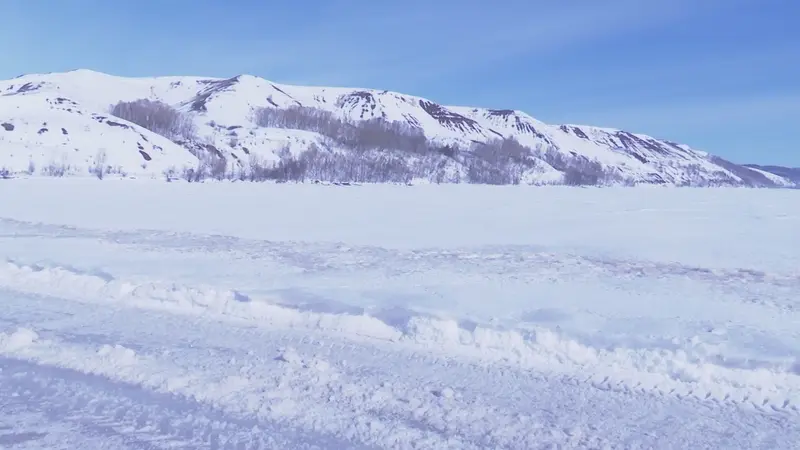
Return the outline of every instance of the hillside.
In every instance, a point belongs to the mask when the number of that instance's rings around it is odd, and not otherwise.
[[[161,178],[166,173],[196,179],[208,176],[247,179],[280,179],[369,182],[464,182],[498,184],[661,184],[683,186],[749,186],[782,187],[797,184],[776,171],[742,166],[681,144],[620,130],[578,125],[548,125],[520,111],[441,105],[423,98],[388,91],[283,85],[247,75],[226,79],[190,77],[126,78],[85,70],[62,73],[26,75],[0,83],[0,172],[7,174],[58,175],[117,175]],[[152,121],[154,115],[142,110],[150,105],[163,105],[186,125],[179,131],[163,132],[151,125],[144,126],[143,116]],[[113,105],[126,114],[111,115]]]
[[[766,166],[753,164],[747,164],[746,167],[768,173],[789,181],[793,183],[797,186],[800,186],[800,168],[792,168],[779,166],[769,165]]]

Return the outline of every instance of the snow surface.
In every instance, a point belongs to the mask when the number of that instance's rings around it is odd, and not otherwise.
[[[795,191],[730,189],[589,189],[468,186],[342,186],[230,183],[194,184],[92,179],[15,179],[0,183],[0,448],[54,448],[705,448],[790,449],[800,442],[800,252],[791,244],[800,240],[800,195]]]

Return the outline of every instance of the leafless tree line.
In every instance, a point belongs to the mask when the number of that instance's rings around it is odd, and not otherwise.
[[[397,152],[415,156],[437,155],[457,161],[464,169],[463,182],[486,184],[520,184],[525,172],[536,168],[544,162],[564,173],[564,183],[572,185],[592,185],[624,181],[618,173],[589,158],[563,154],[551,147],[544,149],[532,149],[511,138],[499,138],[483,143],[476,143],[467,148],[461,148],[451,145],[439,145],[428,140],[421,129],[402,122],[393,122],[377,119],[352,123],[337,117],[330,112],[311,107],[296,106],[285,109],[263,108],[256,111],[254,119],[257,125],[266,127],[291,128],[317,132],[341,147],[361,152],[379,151]],[[329,155],[311,151],[308,158],[323,158],[325,167],[333,165],[340,167],[349,166],[373,169],[379,172],[368,176],[362,173],[361,169],[341,170],[337,173],[352,175],[356,178],[386,179],[391,177],[381,172],[388,167],[398,172],[397,178],[418,177],[434,180],[443,178],[436,173],[442,158],[428,158],[429,168],[411,167],[400,168],[402,159],[393,156],[392,165],[374,156]],[[307,162],[306,167],[315,166]]]
[[[593,185],[613,183],[631,184],[616,170],[584,157],[565,154],[551,147],[531,149],[512,139],[497,139],[460,148],[453,145],[442,145],[428,140],[420,128],[405,122],[392,122],[380,119],[353,122],[342,119],[330,112],[311,107],[297,106],[282,109],[266,107],[255,110],[254,121],[259,126],[313,131],[325,137],[329,147],[345,148],[350,152],[325,151],[315,146],[296,158],[286,151],[277,163],[266,163],[253,157],[247,162],[228,160],[219,151],[197,141],[195,127],[191,117],[162,102],[145,99],[121,102],[111,107],[111,114],[136,124],[185,146],[198,158],[198,166],[183,170],[182,177],[193,182],[207,178],[222,179],[298,181],[313,180],[336,182],[407,182],[413,179],[427,179],[434,182],[462,182],[486,184],[519,184],[525,173],[546,163],[564,174],[563,183],[570,185]],[[680,167],[685,176],[684,185],[737,185],[741,183],[722,170],[709,175],[698,166]],[[766,176],[713,156],[711,160],[744,180],[744,184],[752,186],[775,185]],[[91,170],[99,178],[103,177],[102,165],[98,165]],[[665,182],[654,173],[651,183]],[[51,167],[52,175],[60,176],[62,171]]]
[[[195,127],[191,117],[162,102],[145,99],[140,99],[130,102],[120,102],[112,106],[110,113],[117,117],[131,122],[174,141],[193,139],[196,133]]]
[[[184,169],[180,177],[187,181],[198,182],[206,179],[252,181],[301,182],[314,181],[338,183],[406,183],[416,177],[414,171],[409,165],[407,160],[396,154],[372,152],[357,152],[335,153],[313,147],[298,156],[287,155],[284,151],[284,156],[275,162],[269,162],[252,154],[247,164],[224,164],[225,160],[213,158],[212,161],[222,161],[223,164],[213,164],[201,159],[197,167]],[[176,170],[171,170],[164,175],[169,179],[179,178]],[[424,171],[418,170],[420,174]]]
[[[254,118],[256,125],[264,127],[297,129],[316,132],[329,139],[331,143],[345,148],[358,151],[389,150],[407,153],[424,154],[439,150],[437,146],[430,143],[421,129],[402,122],[374,119],[356,122],[352,122],[336,117],[333,113],[316,108],[300,106],[293,106],[285,109],[271,108],[261,108],[255,111]]]
[[[596,185],[612,183],[624,183],[627,181],[613,168],[607,167],[596,161],[580,156],[567,155],[550,147],[543,151],[537,152],[537,156],[557,170],[564,173],[564,184],[576,186],[587,185]]]
[[[184,169],[180,177],[190,181],[200,181],[206,178],[223,179],[298,181],[313,180],[336,182],[408,182],[413,179],[427,179],[433,182],[461,182],[485,184],[519,184],[526,173],[544,162],[564,173],[564,184],[591,185],[620,180],[616,173],[595,161],[563,154],[553,149],[531,149],[512,139],[497,139],[463,148],[431,142],[421,129],[404,122],[392,122],[380,119],[352,122],[336,117],[333,113],[316,108],[300,106],[285,108],[260,108],[254,112],[254,121],[258,126],[313,131],[325,137],[329,146],[350,150],[346,152],[326,151],[315,146],[295,158],[285,151],[278,162],[270,164],[251,156],[249,162],[228,160],[214,147],[196,142],[194,124],[189,116],[162,102],[142,99],[129,102],[120,102],[112,107],[112,114],[170,139],[188,148],[198,159],[198,166]]]

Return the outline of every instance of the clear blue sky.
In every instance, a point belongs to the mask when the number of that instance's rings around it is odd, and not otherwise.
[[[621,128],[683,142],[737,161],[800,166],[800,1],[788,0],[509,0],[494,2],[482,0],[291,0],[132,0],[3,0],[0,10],[0,79],[27,73],[87,68],[124,76],[179,75],[229,76],[247,73],[286,83],[370,87],[424,96],[446,104],[521,109],[546,122],[588,124]]]

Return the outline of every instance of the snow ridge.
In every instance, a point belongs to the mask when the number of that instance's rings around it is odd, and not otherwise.
[[[299,106],[325,112],[354,124],[372,120],[401,123],[421,131],[429,142],[436,146],[464,148],[498,139],[512,139],[541,153],[535,167],[523,173],[520,181],[533,184],[564,183],[568,169],[558,162],[566,159],[582,164],[595,163],[613,177],[614,182],[701,186],[728,185],[781,187],[796,186],[795,182],[775,173],[733,164],[682,144],[621,130],[575,125],[548,125],[520,111],[442,105],[424,98],[387,91],[355,88],[306,87],[279,84],[253,76],[242,75],[227,79],[190,77],[126,78],[85,70],[62,73],[34,74],[0,82],[0,146],[7,149],[0,158],[0,168],[9,173],[49,174],[53,167],[66,167],[69,175],[86,175],[100,164],[115,176],[163,177],[164,172],[198,166],[197,148],[211,148],[225,159],[231,169],[245,170],[252,160],[275,163],[291,155],[296,156],[313,147],[332,153],[346,151],[319,133],[304,129],[260,127],[254,122],[254,113],[262,108],[286,109]],[[159,100],[189,115],[197,127],[197,143],[181,146],[131,123],[108,117],[109,106],[119,101]],[[437,156],[435,163],[446,167],[443,181],[464,181],[465,171],[457,155]],[[404,155],[405,164],[413,164],[416,158]]]
[[[48,267],[7,262],[0,267],[0,288],[26,293],[64,298],[81,302],[103,303],[110,301],[129,307],[163,310],[188,315],[213,315],[230,320],[349,336],[353,340],[388,342],[443,354],[461,356],[480,364],[503,365],[554,374],[609,390],[638,391],[735,404],[766,411],[800,414],[800,361],[789,360],[769,366],[743,367],[727,363],[712,345],[705,344],[699,339],[687,349],[596,348],[544,327],[523,330],[491,328],[483,325],[464,325],[455,320],[411,313],[402,314],[377,311],[370,314],[342,314],[322,313],[281,305],[280,299],[254,298],[233,290],[218,290],[212,287],[190,287],[160,282],[119,280],[106,273],[87,273],[59,266]],[[0,338],[0,345],[10,351],[23,347],[36,338],[24,331]],[[282,357],[288,361],[297,361],[290,353]],[[120,351],[110,348],[103,354]]]

